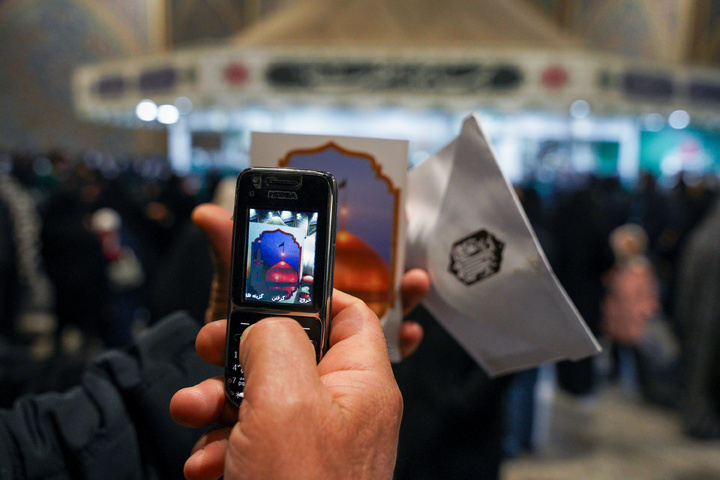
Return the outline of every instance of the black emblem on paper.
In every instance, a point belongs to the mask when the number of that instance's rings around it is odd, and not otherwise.
[[[498,272],[501,266],[504,244],[493,235],[485,230],[481,230],[454,243],[450,253],[450,265],[449,270],[461,281],[467,285],[473,284]]]

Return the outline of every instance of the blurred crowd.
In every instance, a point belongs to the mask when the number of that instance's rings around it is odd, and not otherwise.
[[[0,153],[0,358],[1,406],[9,406],[19,394],[61,389],[76,382],[84,364],[96,353],[104,349],[124,346],[147,327],[173,311],[185,310],[201,321],[208,302],[212,268],[208,246],[204,237],[189,219],[197,203],[211,201],[223,177],[219,172],[179,177],[164,158],[130,159],[91,152],[75,157],[53,152],[45,155]]]
[[[592,394],[599,386],[609,381],[621,381],[642,399],[682,411],[687,434],[702,438],[720,438],[720,384],[717,380],[717,351],[720,346],[720,286],[715,282],[720,273],[720,246],[715,239],[720,217],[718,181],[714,175],[679,173],[665,184],[648,172],[640,172],[636,184],[624,185],[615,177],[578,176],[569,188],[557,187],[543,198],[531,184],[518,188],[526,210],[559,280],[606,351],[603,362],[596,358],[578,362],[561,362],[556,369],[558,385],[572,395]]]
[[[216,200],[224,174],[215,172],[179,177],[164,158],[126,158],[91,152],[72,157],[54,151],[44,155],[0,152],[0,406],[8,407],[19,394],[61,389],[75,382],[88,358],[101,349],[127,345],[147,327],[172,311],[184,309],[201,322],[207,305],[212,268],[207,243],[189,219],[195,204]],[[720,345],[720,213],[716,177],[679,174],[666,185],[644,171],[632,186],[616,178],[577,174],[569,181],[548,185],[530,181],[517,186],[517,192],[556,275],[590,327],[609,353],[603,366],[597,358],[556,365],[557,385],[574,396],[590,395],[606,381],[629,381],[643,398],[683,412],[687,433],[697,437],[720,437],[719,397]],[[498,457],[513,456],[532,448],[532,394],[538,376],[535,370],[499,380],[489,380],[456,345],[457,361],[453,374],[438,370],[437,360],[423,359],[423,348],[396,370],[406,399],[406,418],[402,431],[415,438],[433,437],[427,448],[438,449],[437,436],[427,435],[433,425],[426,409],[411,397],[422,381],[439,391],[445,381],[461,385],[446,415],[457,415],[463,405],[485,403],[484,415],[498,424],[490,443],[477,447]],[[446,348],[450,340],[428,319],[424,350]],[[409,478],[418,478],[407,461],[416,459],[402,436],[398,469],[406,468]],[[439,394],[448,402],[449,383]],[[450,437],[462,439],[461,430],[455,429]],[[453,363],[447,354],[444,368]],[[412,422],[416,412],[422,422]],[[452,426],[450,416],[442,421]]]

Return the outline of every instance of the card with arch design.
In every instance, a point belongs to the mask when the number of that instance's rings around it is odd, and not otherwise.
[[[392,360],[400,360],[397,345],[397,332],[402,316],[399,294],[400,282],[404,269],[405,231],[404,196],[408,164],[407,142],[399,140],[333,136],[307,135],[253,132],[251,142],[251,166],[276,166],[313,169],[328,171],[336,177],[339,189],[335,273],[334,287],[363,299],[379,316],[384,327]]]

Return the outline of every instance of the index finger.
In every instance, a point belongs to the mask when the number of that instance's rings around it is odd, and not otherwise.
[[[385,337],[379,319],[374,313],[363,301],[336,289],[333,295],[333,316],[329,340],[330,348],[319,365],[319,370],[322,375],[331,371],[344,370],[390,370],[390,366]]]
[[[332,300],[332,318],[330,332],[330,347],[341,341],[346,340],[364,331],[370,335],[370,339],[377,340],[380,336],[384,348],[386,346],[381,324],[378,318],[363,301],[353,296],[334,288]]]
[[[207,203],[196,206],[192,212],[191,218],[194,224],[200,228],[207,236],[217,261],[217,267],[224,269],[220,273],[224,275],[228,273],[231,259],[232,241],[232,232],[233,224],[232,213],[217,205]]]
[[[361,300],[340,290],[334,288],[331,299],[332,304],[331,317],[333,318],[339,313],[346,308],[356,302],[361,302]]]

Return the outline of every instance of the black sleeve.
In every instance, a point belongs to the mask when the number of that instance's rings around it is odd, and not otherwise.
[[[207,364],[197,357],[193,345],[200,325],[182,313],[178,313],[159,323],[146,333],[129,349],[104,353],[87,371],[81,384],[63,393],[55,393],[21,398],[11,410],[0,411],[0,479],[147,479],[182,478],[182,465],[201,432],[179,426],[170,419],[168,407],[172,395],[180,389],[221,373],[221,369]]]

